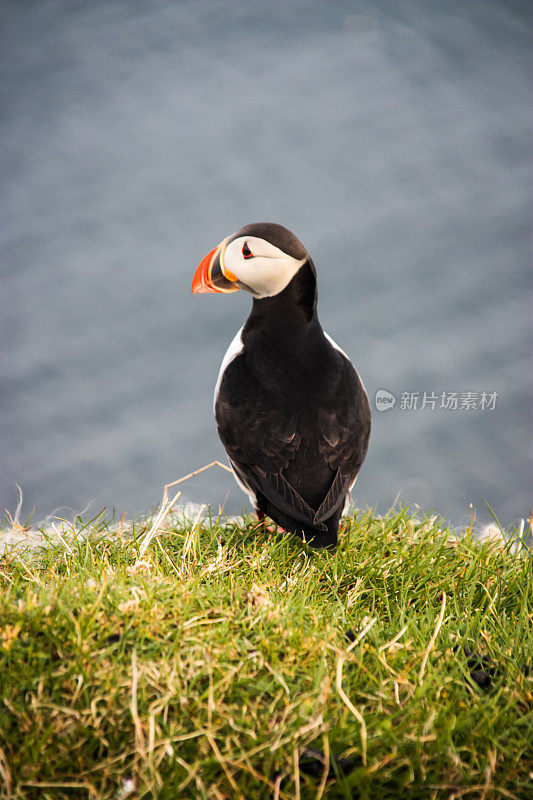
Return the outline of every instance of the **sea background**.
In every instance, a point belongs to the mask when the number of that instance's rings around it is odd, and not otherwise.
[[[19,483],[24,493],[22,516],[38,521],[51,514],[144,513],[160,501],[163,485],[213,460],[226,460],[212,418],[212,394],[223,353],[251,307],[248,294],[191,296],[190,282],[198,261],[224,237],[250,221],[272,220],[291,228],[305,244],[317,265],[321,323],[355,362],[374,406],[371,445],[354,494],[355,505],[386,511],[395,501],[416,504],[463,527],[476,509],[478,523],[491,519],[488,502],[504,526],[528,516],[533,505],[531,460],[531,259],[530,236],[531,94],[528,89],[528,37],[533,9],[529,2],[392,0],[308,2],[114,0],[102,3],[4,0],[0,5],[0,237],[1,249],[0,334],[0,509],[16,510]],[[183,499],[238,513],[249,503],[226,472],[216,469],[183,484]],[[442,392],[498,393],[494,409],[440,409]],[[396,396],[394,409],[376,411],[373,398],[381,388]],[[420,393],[417,410],[401,408],[402,393]],[[437,395],[436,407],[420,409],[423,391]]]

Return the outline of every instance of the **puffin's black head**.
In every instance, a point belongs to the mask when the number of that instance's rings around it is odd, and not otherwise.
[[[247,290],[256,298],[272,297],[283,291],[308,258],[307,250],[292,232],[277,223],[251,223],[225,239],[202,260],[195,273],[192,284],[192,293],[220,292],[226,293],[235,291],[240,288]]]

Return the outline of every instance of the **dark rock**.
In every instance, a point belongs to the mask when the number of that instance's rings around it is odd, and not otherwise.
[[[299,760],[299,765],[301,772],[318,780],[322,779],[326,759],[322,751],[312,747],[307,747],[302,750]],[[355,762],[350,758],[342,758],[336,759],[330,752],[330,757],[328,775],[328,779],[334,779],[336,776],[335,765],[344,775],[348,775],[355,767]]]
[[[471,679],[479,686],[483,688],[489,688],[492,683],[492,679],[496,674],[498,666],[495,661],[488,656],[482,655],[465,647],[464,649],[457,645],[453,649],[454,653],[462,650],[467,659],[467,664],[470,674]]]
[[[476,671],[483,670],[493,677],[497,668],[497,664],[490,657],[478,654],[466,648],[465,647],[464,653],[467,658],[467,663],[471,672]]]
[[[348,775],[355,769],[356,765],[355,760],[349,757],[342,757],[337,760],[337,764],[340,768],[345,777]]]
[[[309,776],[319,779],[322,777],[325,763],[325,755],[320,751],[311,747],[305,747],[300,754],[299,763],[300,771]],[[330,762],[328,776],[330,777],[332,770],[332,765]],[[333,775],[335,774],[333,769]]]
[[[467,664],[473,679],[480,685],[490,685],[490,682],[482,684],[474,677],[473,672],[488,674],[489,678],[494,678],[498,670],[499,665],[492,659],[488,656],[482,655],[473,651],[468,648],[462,648],[458,645],[453,647],[453,652],[456,653],[461,650],[467,658]],[[531,674],[531,665],[525,665],[521,670],[527,678]]]
[[[491,675],[487,672],[483,670],[473,670],[470,674],[473,681],[478,685],[483,688],[488,688],[492,683],[492,679]]]

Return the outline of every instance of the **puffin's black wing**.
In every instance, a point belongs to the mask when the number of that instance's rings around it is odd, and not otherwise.
[[[301,444],[301,437],[297,430],[297,416],[293,413],[286,413],[280,399],[265,389],[260,380],[247,365],[245,356],[238,356],[229,365],[223,375],[215,402],[215,416],[219,434],[237,476],[248,489],[255,494],[261,493],[281,510],[302,522],[311,522],[315,512],[285,478],[283,473],[298,454]]]
[[[361,381],[349,359],[339,351],[338,356],[341,366],[339,370],[339,382],[335,402],[327,406],[320,406],[318,425],[320,435],[319,450],[335,474],[333,482],[316,515],[317,520],[323,520],[336,511],[343,502],[356,479],[366,455],[371,427],[371,415],[368,397]]]
[[[291,394],[290,386],[265,385],[244,353],[236,357],[224,371],[215,403],[215,414],[219,435],[238,477],[251,492],[264,495],[275,507],[295,520],[322,530],[327,529],[324,523],[343,503],[365,457],[370,429],[370,411],[366,393],[350,361],[340,352],[331,348],[330,355],[334,362],[334,369],[328,370],[330,379],[306,406],[306,419],[302,419],[301,406]],[[313,481],[315,471],[320,473],[326,488],[314,508],[304,499],[306,482]]]

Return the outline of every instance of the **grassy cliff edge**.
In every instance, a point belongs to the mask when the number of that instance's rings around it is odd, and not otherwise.
[[[39,550],[8,549],[0,559],[0,798],[11,798],[258,798],[526,798],[533,778],[533,681],[529,671],[533,650],[533,568],[530,554],[518,555],[500,541],[477,542],[471,534],[459,539],[433,519],[419,520],[403,509],[384,516],[359,512],[346,519],[336,552],[313,552],[292,537],[267,533],[253,518],[189,520],[170,512],[143,556],[139,545],[150,523],[136,522],[113,527],[102,517]]]

